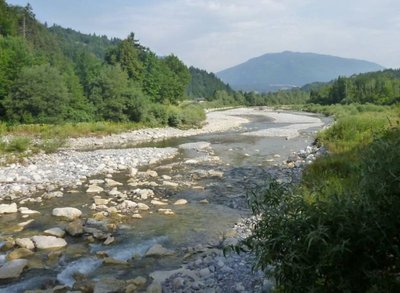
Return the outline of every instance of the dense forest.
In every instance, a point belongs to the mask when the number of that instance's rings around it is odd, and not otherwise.
[[[92,121],[131,121],[178,126],[187,116],[202,116],[194,105],[177,106],[186,98],[187,89],[191,79],[191,71],[174,55],[159,57],[148,48],[142,46],[132,33],[124,40],[110,39],[105,36],[87,35],[55,25],[49,28],[37,21],[30,5],[23,7],[8,5],[4,0],[0,0],[0,119],[9,123],[50,123]],[[188,91],[189,95],[200,96],[204,93]]]
[[[381,71],[354,75],[350,77],[340,77],[330,82],[324,83],[318,82],[306,85],[300,88],[267,93],[247,92],[231,92],[225,91],[225,94],[230,96],[230,99],[224,98],[229,101],[233,104],[237,103],[249,106],[304,104],[311,103],[324,105],[341,104],[353,104],[351,103],[365,104],[369,103],[379,105],[391,105],[400,101],[400,69],[389,69]],[[219,99],[215,95],[210,99]]]
[[[229,94],[233,94],[234,92],[229,85],[222,82],[214,73],[210,73],[204,70],[199,69],[191,66],[189,69],[192,78],[190,83],[187,89],[187,95],[190,97],[200,99],[206,99],[211,97],[215,95],[217,91],[225,91]]]

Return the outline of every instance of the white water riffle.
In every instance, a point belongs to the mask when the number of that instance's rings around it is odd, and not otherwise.
[[[96,258],[90,257],[85,257],[87,258],[82,258],[72,262],[68,264],[64,270],[57,275],[57,279],[59,282],[72,288],[75,282],[74,277],[73,279],[74,274],[79,273],[85,275],[87,275],[93,272],[102,265],[102,261]]]
[[[142,241],[139,243],[132,242],[128,243],[124,243],[119,245],[115,245],[115,246],[111,248],[107,248],[102,245],[93,245],[91,251],[93,253],[99,251],[105,251],[107,254],[109,256],[116,260],[125,261],[132,259],[134,256],[138,256],[143,257],[149,248],[158,243],[165,242],[168,238],[164,236],[159,236],[161,237],[156,237],[148,240]]]
[[[51,283],[54,279],[51,277],[45,277],[41,276],[39,277],[35,277],[25,280],[19,282],[19,283],[11,285],[6,287],[0,288],[0,293],[21,293],[26,291],[27,290],[32,290],[38,288],[43,285],[47,283]]]

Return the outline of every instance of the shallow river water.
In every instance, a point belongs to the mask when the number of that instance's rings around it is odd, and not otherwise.
[[[140,169],[139,171],[156,170],[159,176],[166,175],[170,176],[172,181],[181,183],[178,188],[163,186],[151,187],[158,198],[167,198],[171,203],[178,199],[186,199],[188,204],[180,206],[167,206],[173,209],[175,216],[169,216],[155,212],[143,213],[143,219],[125,218],[118,222],[118,229],[113,234],[115,242],[108,246],[98,242],[91,243],[82,237],[65,236],[69,245],[55,257],[51,257],[49,252],[38,252],[29,258],[29,268],[19,280],[0,283],[0,292],[12,293],[64,284],[72,287],[77,273],[82,274],[93,280],[111,277],[124,280],[147,275],[157,270],[169,270],[178,268],[184,260],[187,248],[199,245],[214,247],[220,243],[223,233],[243,217],[249,216],[249,212],[245,206],[245,195],[250,187],[246,182],[253,181],[262,181],[266,171],[272,165],[280,163],[293,152],[304,148],[312,143],[316,129],[312,128],[303,131],[300,136],[288,140],[282,137],[260,137],[241,135],[246,132],[274,127],[288,126],[275,123],[262,116],[252,116],[251,122],[238,129],[227,132],[202,135],[191,137],[170,139],[160,142],[147,143],[135,147],[177,147],[182,144],[197,142],[209,142],[212,146],[206,150],[180,149],[179,154],[173,159]],[[31,217],[36,220],[20,232],[15,232],[15,223],[26,221],[17,214],[6,215],[0,218],[0,234],[2,238],[9,236],[22,238],[40,234],[43,230],[67,224],[51,217],[51,212],[54,207],[70,206],[79,208],[86,219],[94,212],[88,208],[93,202],[93,196],[85,193],[86,186],[74,190],[64,189],[65,197],[33,204],[25,204],[30,208],[41,212],[41,216]],[[176,252],[173,256],[157,258],[144,257],[147,250],[157,243]],[[129,186],[130,179],[128,171],[113,174],[113,179],[124,184],[117,189],[121,191],[149,187],[147,185]],[[97,252],[106,252],[108,256],[122,263],[104,264]],[[210,170],[223,172],[223,176],[196,176]],[[0,264],[5,261],[6,254],[0,251]],[[90,179],[104,179],[105,175],[99,175]],[[327,124],[330,119],[320,118]],[[203,203],[206,198],[208,204]]]

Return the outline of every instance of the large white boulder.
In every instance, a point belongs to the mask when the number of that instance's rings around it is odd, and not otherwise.
[[[52,212],[52,215],[58,217],[62,217],[67,219],[71,221],[76,219],[80,217],[82,214],[82,213],[79,209],[71,207],[66,207],[62,208],[54,208]]]
[[[65,247],[67,244],[67,243],[64,239],[52,236],[33,236],[32,239],[35,244],[36,248],[41,249],[52,249]]]
[[[17,204],[16,203],[13,203],[9,204],[0,204],[0,214],[16,213],[18,211],[17,206]]]

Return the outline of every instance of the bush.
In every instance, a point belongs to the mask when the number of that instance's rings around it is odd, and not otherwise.
[[[31,139],[24,137],[14,137],[10,142],[5,144],[4,146],[4,150],[7,152],[17,152],[21,153],[27,151],[31,145]]]
[[[172,127],[177,127],[181,126],[182,122],[182,118],[181,111],[178,107],[174,106],[170,106],[168,109],[168,125]]]
[[[400,281],[398,277],[400,273],[400,240],[399,236],[400,218],[398,214],[400,206],[400,135],[400,128],[389,130],[362,150],[358,150],[360,159],[359,170],[361,175],[356,187],[349,191],[344,184],[342,190],[334,190],[328,195],[326,190],[322,193],[309,194],[304,186],[291,186],[270,180],[263,189],[254,192],[248,197],[254,214],[260,215],[260,220],[255,226],[253,234],[244,243],[256,252],[257,260],[256,265],[275,278],[278,288],[285,292],[398,292],[400,288]]]
[[[199,105],[195,104],[190,104],[182,107],[181,120],[182,118],[182,126],[186,128],[195,127],[200,127],[206,118],[206,115],[203,108]]]
[[[46,139],[37,147],[42,150],[46,153],[53,153],[57,151],[66,144],[66,139],[61,137],[57,137],[57,138],[50,139]]]

